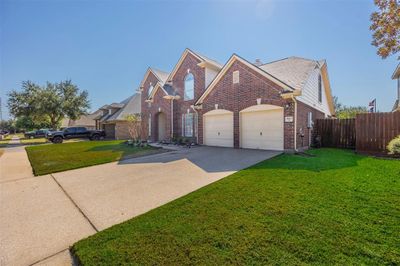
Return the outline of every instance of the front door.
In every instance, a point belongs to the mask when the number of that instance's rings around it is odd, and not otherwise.
[[[158,129],[158,141],[162,141],[166,139],[166,115],[164,113],[160,112],[157,117],[158,117],[158,125],[157,123]]]

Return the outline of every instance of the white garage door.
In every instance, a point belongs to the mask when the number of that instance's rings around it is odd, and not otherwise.
[[[241,148],[274,150],[283,150],[284,146],[283,112],[283,108],[267,105],[262,106],[252,107],[243,110],[240,115],[241,141]]]
[[[204,144],[207,145],[212,146],[233,147],[233,113],[229,111],[225,110],[214,110],[207,113],[203,115],[204,125]]]

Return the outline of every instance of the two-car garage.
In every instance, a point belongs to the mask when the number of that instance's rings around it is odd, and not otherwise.
[[[272,150],[283,150],[284,148],[283,108],[278,106],[264,104],[260,104],[242,110],[239,114],[239,144],[241,148]],[[209,146],[234,147],[234,125],[233,112],[226,110],[219,110],[217,109],[209,112],[203,115],[203,136],[204,144]]]

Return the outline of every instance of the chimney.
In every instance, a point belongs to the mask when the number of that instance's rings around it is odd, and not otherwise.
[[[263,64],[260,59],[256,59],[254,65],[259,66],[261,66]]]

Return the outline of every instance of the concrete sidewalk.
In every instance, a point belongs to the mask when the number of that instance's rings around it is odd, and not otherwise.
[[[51,175],[33,177],[31,166],[23,146],[12,147],[8,145],[0,159],[0,265],[30,265],[38,262],[46,264],[49,260],[51,265],[71,265],[71,260],[68,249],[71,244],[96,232],[95,230],[57,183]],[[19,144],[19,139],[13,139],[11,144]]]
[[[1,172],[0,193],[0,211],[1,215],[0,226],[0,265],[28,265],[37,263],[39,265],[68,265],[72,263],[68,248],[75,242],[92,234],[155,208],[207,185],[241,169],[277,155],[278,152],[222,148],[200,147],[175,151],[79,169],[37,177],[32,176],[29,163],[23,147],[7,148],[5,154],[0,159],[0,164],[7,170]],[[25,169],[21,174],[17,169]]]
[[[0,158],[0,182],[15,180],[25,178],[29,178],[33,177],[32,169],[25,150],[25,146],[10,147],[10,146],[3,149],[5,150],[4,154]]]

